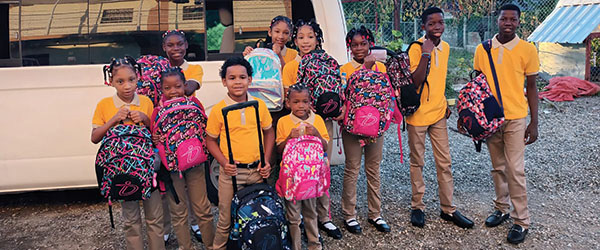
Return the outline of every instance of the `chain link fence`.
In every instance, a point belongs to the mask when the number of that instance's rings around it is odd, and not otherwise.
[[[520,0],[516,1],[502,0],[483,1],[477,0],[342,0],[348,29],[363,25],[374,32],[378,44],[387,45],[399,39],[407,43],[422,36],[420,15],[424,9],[430,6],[437,6],[444,9],[446,28],[442,38],[454,48],[467,48],[471,46],[475,46],[485,39],[489,39],[498,32],[497,23],[497,11],[502,4],[513,3],[521,8],[521,26],[518,31],[520,38],[527,38],[534,30],[553,10],[559,0]]]
[[[423,10],[431,6],[438,6],[444,11],[445,27],[442,39],[450,44],[452,50],[449,61],[446,92],[448,97],[454,97],[456,88],[469,80],[469,73],[472,68],[473,53],[476,46],[486,39],[492,38],[498,31],[497,19],[498,9],[506,3],[513,3],[521,8],[521,24],[517,32],[520,38],[525,39],[534,31],[553,10],[559,0],[493,0],[489,1],[473,0],[342,0],[348,29],[363,25],[373,31],[376,39],[376,44],[385,46],[390,49],[397,51],[406,49],[406,45],[424,35],[421,26],[420,16]]]

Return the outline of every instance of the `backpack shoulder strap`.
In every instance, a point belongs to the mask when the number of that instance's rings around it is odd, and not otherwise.
[[[495,85],[496,92],[498,96],[498,101],[499,99],[501,109],[503,110],[503,105],[500,88],[498,79],[497,75],[492,56],[491,52],[492,44],[492,40],[490,39],[488,40],[487,40],[482,43],[483,47],[486,52],[488,56],[489,61]]]

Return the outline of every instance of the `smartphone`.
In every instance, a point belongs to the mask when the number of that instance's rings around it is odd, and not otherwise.
[[[373,55],[375,57],[376,61],[385,62],[386,62],[387,58],[387,51],[384,49],[371,49],[371,55]]]

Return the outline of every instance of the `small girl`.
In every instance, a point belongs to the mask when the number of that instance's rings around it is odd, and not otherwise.
[[[129,56],[123,59],[112,59],[110,65],[105,68],[105,76],[108,75],[109,85],[116,89],[116,94],[111,97],[106,97],[99,102],[94,113],[92,124],[93,128],[91,135],[91,141],[95,144],[100,142],[110,128],[120,123],[129,124],[142,124],[147,127],[150,127],[150,121],[149,117],[152,113],[153,105],[151,100],[144,96],[140,96],[136,94],[136,88],[139,76],[140,69],[135,60]],[[148,245],[149,249],[165,249],[162,237],[163,227],[162,223],[163,217],[163,212],[159,190],[153,190],[149,199],[143,201],[143,207],[147,229]],[[124,221],[124,227],[127,249],[144,249],[141,215],[138,201],[125,201],[121,203],[122,205],[122,214]]]
[[[175,233],[180,247],[183,249],[194,249],[188,229],[189,228],[188,217],[188,202],[191,203],[191,209],[193,214],[197,220],[199,229],[201,233],[201,240],[208,249],[212,249],[212,243],[214,236],[213,216],[211,212],[211,206],[207,196],[204,167],[197,166],[181,172],[181,176],[178,172],[171,172],[171,179],[175,190],[180,200],[179,204],[177,204],[171,192],[168,193],[170,215]],[[183,97],[185,93],[185,85],[190,84],[185,79],[183,71],[178,67],[174,67],[162,72],[161,77],[163,101],[170,100],[176,98]],[[160,137],[157,130],[153,135],[153,139],[156,145],[167,138]],[[158,112],[161,107],[157,107],[154,112]],[[191,97],[196,102],[200,103],[195,97]]]
[[[323,119],[318,115],[312,112],[311,107],[311,99],[308,88],[302,84],[297,84],[290,87],[286,102],[287,107],[291,110],[291,114],[283,117],[279,121],[277,125],[277,135],[276,140],[278,153],[282,154],[289,139],[298,137],[305,134],[315,136],[320,138],[323,144],[323,148],[327,148],[327,144],[329,137]],[[308,241],[308,249],[313,250],[322,248],[319,238],[317,213],[316,209],[318,197],[310,199],[297,201],[285,201],[286,209],[286,217],[289,222],[293,249],[296,250],[301,250],[301,233],[300,229],[301,213],[304,220],[304,224]]]
[[[286,45],[290,40],[293,27],[292,22],[288,17],[282,16],[277,16],[272,19],[268,32],[266,43],[271,45],[271,49],[279,56],[281,63],[282,69],[285,65],[285,64],[295,59],[298,55],[298,51],[287,47]],[[243,56],[245,56],[253,51],[253,47],[247,46],[243,52]]]
[[[368,222],[374,226],[378,231],[385,232],[389,232],[390,228],[381,216],[380,171],[380,164],[382,159],[383,141],[383,136],[368,144],[363,147],[360,142],[362,137],[343,131],[342,136],[343,144],[346,158],[345,163],[342,196],[342,211],[344,218],[344,224],[347,230],[354,234],[360,234],[362,230],[356,218],[356,194],[358,174],[361,167],[361,160],[364,148],[365,164],[365,171],[367,179],[367,195],[369,212],[368,215]],[[379,71],[385,73],[387,68],[381,63],[375,61],[375,57],[370,54],[370,48],[374,43],[374,38],[370,30],[361,25],[360,29],[353,28],[347,35],[346,42],[348,49],[352,52],[353,60],[343,65],[340,69],[343,78],[348,79],[351,74],[363,67]]]
[[[170,63],[171,67],[180,67],[187,80],[184,85],[185,95],[190,96],[194,94],[196,90],[200,89],[202,84],[203,72],[203,68],[199,65],[190,64],[184,59],[188,45],[184,32],[179,30],[168,30],[162,36],[162,47]]]
[[[285,65],[282,74],[282,81],[285,89],[285,93],[287,93],[290,86],[296,84],[298,75],[297,75],[299,66],[301,61],[301,57],[317,49],[321,49],[321,45],[323,41],[323,33],[319,25],[314,19],[307,22],[299,19],[294,28],[293,36],[294,44],[298,47],[300,55],[294,60]],[[336,239],[342,239],[342,234],[338,227],[332,223],[329,212],[330,206],[330,200],[327,195],[317,198],[317,209],[319,221],[319,228],[327,233],[327,235]],[[333,134],[333,124],[331,120],[327,120],[325,123],[328,134]],[[328,142],[327,153],[330,158],[332,152],[331,142]],[[340,119],[341,116],[335,119]]]

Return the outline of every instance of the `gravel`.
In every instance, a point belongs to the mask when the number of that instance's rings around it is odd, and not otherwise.
[[[441,220],[434,162],[429,142],[427,142],[426,165],[424,171],[424,178],[427,188],[424,198],[427,207],[425,211],[427,221],[425,228],[417,228],[409,225],[411,191],[408,166],[408,142],[405,131],[402,136],[405,162],[401,164],[396,129],[393,125],[385,136],[384,159],[381,166],[383,216],[392,228],[392,232],[388,234],[379,233],[367,222],[366,181],[362,169],[359,180],[358,197],[358,219],[363,227],[363,235],[352,235],[343,228],[344,238],[340,241],[324,236],[324,249],[512,249],[516,248],[537,249],[597,249],[600,245],[600,219],[594,213],[600,205],[599,197],[600,191],[600,96],[578,98],[573,102],[550,104],[546,102],[540,102],[539,140],[526,148],[525,156],[530,215],[532,223],[526,241],[518,246],[506,243],[506,234],[511,224],[506,222],[495,228],[484,227],[484,220],[493,210],[494,189],[490,174],[491,166],[486,146],[477,154],[470,139],[449,129],[455,188],[454,201],[460,211],[476,222],[474,229],[461,229],[448,222]],[[0,249],[125,249],[119,205],[114,205],[116,229],[110,229],[106,204],[99,199],[95,189],[57,192],[40,192],[0,196]],[[340,200],[344,166],[333,166],[332,171],[332,215],[335,223],[342,228]],[[455,127],[457,115],[453,114],[448,123],[451,128]],[[176,241],[171,239],[168,249],[176,249]]]

